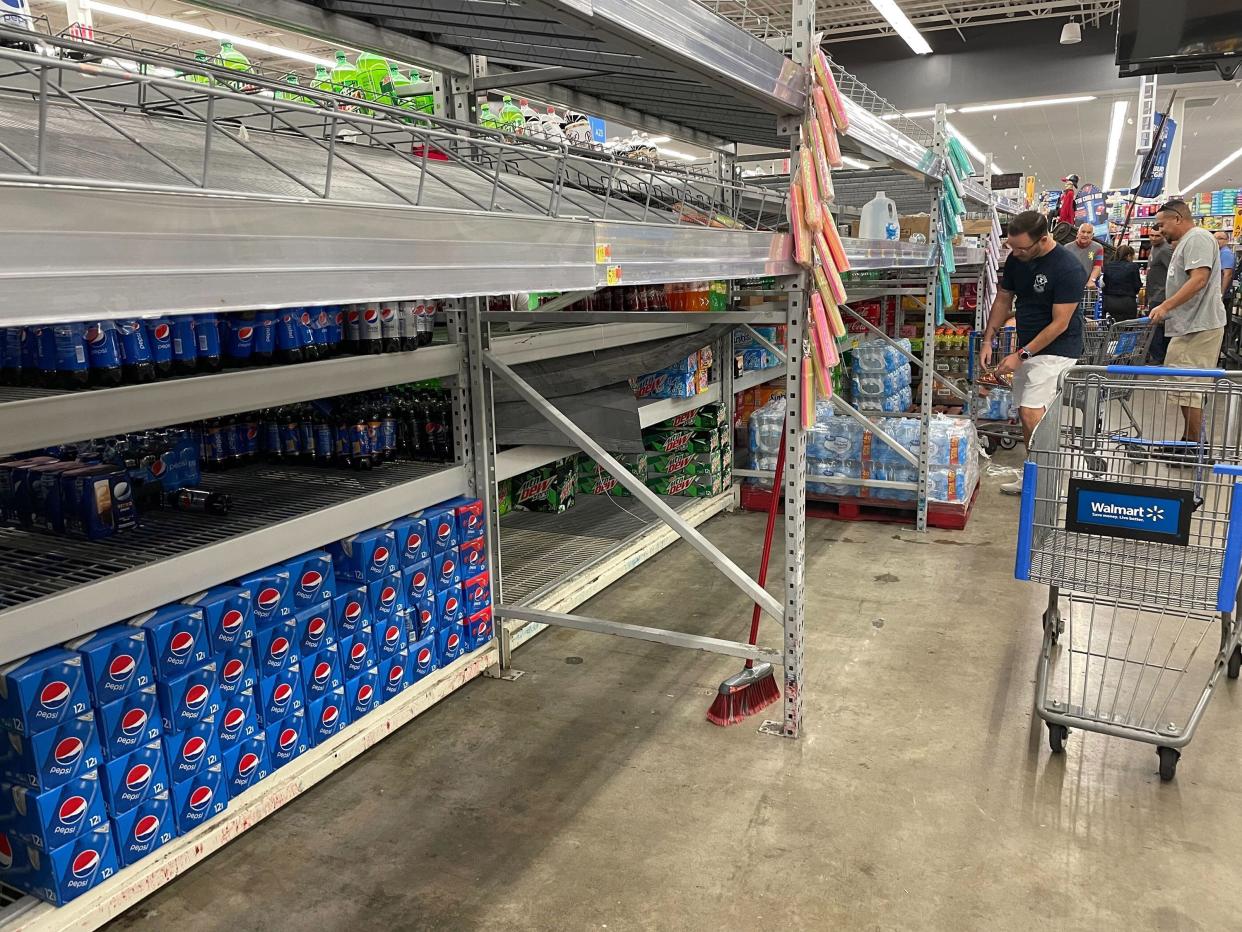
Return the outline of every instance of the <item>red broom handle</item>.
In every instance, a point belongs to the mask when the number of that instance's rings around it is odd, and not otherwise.
[[[768,509],[761,563],[757,581],[761,588],[765,587],[776,519],[783,485],[783,473],[786,457],[786,427],[783,426]],[[757,601],[754,605],[749,640],[751,646],[757,644],[761,611],[760,605]],[[754,662],[752,658],[746,662],[746,668],[753,668]]]

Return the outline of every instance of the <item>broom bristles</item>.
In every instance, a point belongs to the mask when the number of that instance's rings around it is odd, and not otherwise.
[[[781,695],[770,666],[765,674],[737,688],[727,689],[722,687],[706,715],[708,721],[716,725],[723,727],[742,722],[748,717],[761,711],[779,699]]]

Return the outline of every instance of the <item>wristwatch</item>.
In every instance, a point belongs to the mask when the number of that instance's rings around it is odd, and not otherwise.
[[[1024,347],[1018,349],[1017,354],[1019,355],[1020,359],[1024,361],[1030,359],[1032,354]]]

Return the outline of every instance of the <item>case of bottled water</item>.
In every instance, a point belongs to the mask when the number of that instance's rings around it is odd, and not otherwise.
[[[903,388],[911,386],[911,373],[909,365],[891,371],[883,372],[855,372],[851,380],[854,398],[873,397],[891,395]]]
[[[872,340],[859,344],[851,353],[851,367],[855,374],[866,372],[889,372],[910,364],[908,358],[886,341]],[[910,339],[903,338],[895,342],[908,352],[912,351]]]

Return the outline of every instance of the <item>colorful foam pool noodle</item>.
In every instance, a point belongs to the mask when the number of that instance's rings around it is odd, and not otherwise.
[[[849,124],[845,106],[834,78],[826,56],[821,49],[817,49],[813,61],[813,66],[816,79],[827,95],[829,103],[836,125],[840,132],[848,132]]]
[[[822,138],[816,121],[809,119],[803,123],[803,139],[810,139],[810,149],[817,174],[821,201],[825,204],[832,204],[835,200],[835,191],[831,174],[831,168],[822,143]]]
[[[804,429],[810,429],[814,424],[814,386],[811,356],[803,355],[801,370],[803,387],[800,398],[801,416],[802,425]]]
[[[831,381],[826,374],[832,369],[828,361],[827,348],[833,341],[827,331],[827,326],[824,317],[821,304],[812,318],[811,322],[810,333],[817,374],[821,391],[826,398],[831,398]],[[813,305],[815,296],[813,292]]]
[[[822,224],[822,208],[820,208],[820,197],[815,168],[809,149],[804,147],[801,153],[801,163],[799,169],[799,177],[802,183],[802,198],[801,207],[804,224],[812,230],[818,230]]]
[[[802,195],[801,186],[795,182],[791,187],[789,198],[789,220],[794,239],[795,251],[795,262],[799,265],[809,269],[813,264],[810,234],[804,222],[801,199]]]
[[[843,163],[839,146],[836,137],[836,130],[823,89],[817,86],[812,91],[816,121],[819,128],[827,159],[831,167],[836,168],[842,167]]]
[[[833,217],[830,211],[826,210],[823,234],[835,266],[839,272],[845,272],[850,270],[851,266],[843,245]]]
[[[846,303],[847,299],[846,289],[835,266],[833,265],[829,256],[824,256],[821,264],[828,282],[830,293],[837,304]]]
[[[839,311],[838,303],[832,295],[827,276],[821,266],[816,266],[814,271],[817,289],[817,293],[820,297],[827,315],[831,334],[836,338],[844,336],[847,332]]]

